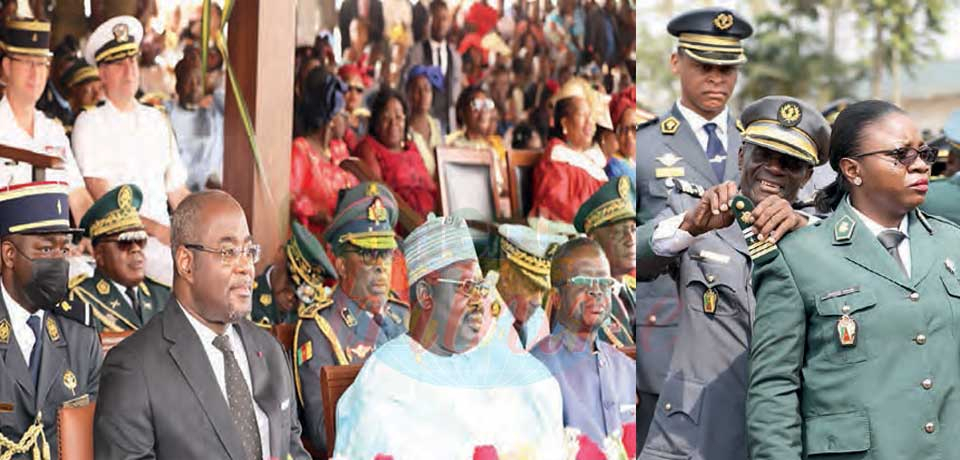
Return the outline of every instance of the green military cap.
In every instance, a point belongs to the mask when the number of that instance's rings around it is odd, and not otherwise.
[[[347,244],[366,249],[395,249],[397,246],[394,228],[398,218],[398,205],[391,191],[385,185],[375,182],[363,182],[351,188],[340,191],[334,220],[324,233],[324,238],[331,246],[335,254],[341,255]]]
[[[634,185],[627,176],[621,176],[607,182],[582,204],[574,218],[573,224],[578,232],[590,234],[594,229],[610,224],[616,223],[626,219],[636,219],[636,191]]]
[[[560,235],[539,232],[528,226],[523,225],[503,224],[498,226],[498,233],[500,237],[500,245],[502,257],[518,268],[521,273],[539,287],[546,290],[551,288],[550,280],[551,258],[556,249],[568,239]]]
[[[50,22],[27,18],[14,18],[6,21],[2,44],[4,53],[50,57],[54,54],[49,50],[51,27]]]
[[[767,96],[748,105],[741,114],[741,120],[745,128],[743,134],[743,142],[766,148],[804,161],[815,166],[824,164],[829,158],[830,125],[820,112],[805,102],[788,96]]]
[[[844,98],[831,102],[822,112],[823,117],[832,125],[835,121],[838,115],[849,105],[855,102],[855,101],[849,98]]]
[[[318,294],[325,292],[323,283],[325,279],[336,279],[336,272],[322,245],[312,233],[305,227],[296,221],[292,225],[292,234],[284,247],[288,272],[296,290],[297,295],[303,302],[308,304],[317,299]]]
[[[688,56],[701,63],[716,65],[736,65],[745,63],[747,59],[740,41],[752,35],[753,29],[749,22],[730,9],[724,8],[704,8],[685,12],[671,19],[667,26],[668,32],[679,39],[678,47]]]
[[[84,236],[91,238],[95,244],[103,236],[118,235],[119,240],[144,240],[148,237],[139,213],[142,202],[142,192],[136,185],[126,184],[116,187],[109,191],[96,201],[83,216],[80,222],[80,227],[84,229]]]

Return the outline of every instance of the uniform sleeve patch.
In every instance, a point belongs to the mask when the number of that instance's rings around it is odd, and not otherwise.
[[[299,366],[309,361],[312,357],[312,341],[308,341],[304,343],[298,348],[296,356],[297,364]]]

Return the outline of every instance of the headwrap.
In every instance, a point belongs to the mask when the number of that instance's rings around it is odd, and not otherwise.
[[[354,63],[350,63],[340,66],[338,73],[339,77],[344,81],[346,81],[352,76],[357,76],[361,77],[363,86],[369,88],[372,83],[372,69],[365,63],[365,57]]]
[[[632,85],[617,93],[611,100],[609,106],[611,118],[615,126],[619,124],[621,118],[627,109],[636,109],[637,105],[636,94],[636,87]]]
[[[320,68],[311,71],[307,78],[302,107],[304,120],[317,120],[325,124],[332,120],[334,116],[342,110],[345,105],[344,94],[347,88],[345,83],[335,76]]]
[[[410,70],[408,74],[407,81],[411,81],[420,76],[425,76],[434,89],[443,91],[444,87],[444,77],[439,66],[415,65]]]
[[[492,7],[482,2],[475,2],[467,12],[464,18],[465,25],[472,25],[475,32],[482,36],[494,29],[499,19],[499,13]]]

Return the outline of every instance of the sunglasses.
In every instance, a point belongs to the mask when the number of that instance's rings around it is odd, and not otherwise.
[[[588,287],[592,288],[597,287],[606,292],[612,292],[619,290],[620,284],[617,280],[611,277],[599,277],[581,276],[574,276],[568,280],[557,283],[557,287],[568,285],[577,288],[581,288]]]
[[[901,147],[893,149],[873,151],[856,154],[849,156],[852,158],[858,158],[880,154],[896,160],[899,164],[905,167],[911,166],[918,157],[927,165],[931,165],[935,163],[938,155],[938,150],[927,145],[924,145],[918,148],[910,147]]]
[[[480,299],[485,298],[489,295],[491,287],[485,280],[456,280],[440,278],[436,280],[441,283],[452,284],[457,285],[459,293],[465,296],[469,296],[471,299],[476,298]]]
[[[132,250],[136,246],[137,248],[142,250],[145,246],[147,241],[146,239],[124,240],[115,239],[104,239],[99,242],[104,243],[111,243],[116,244],[118,248],[123,252],[128,252]]]
[[[365,265],[370,266],[374,265],[381,261],[388,263],[392,263],[394,251],[392,250],[373,250],[364,249],[360,250],[348,250],[343,252],[345,252],[357,254]]]
[[[485,98],[481,99],[478,98],[471,101],[470,108],[475,111],[490,110],[494,109],[495,105],[493,101],[489,99]]]

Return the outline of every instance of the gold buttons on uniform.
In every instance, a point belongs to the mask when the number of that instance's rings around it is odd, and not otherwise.
[[[932,433],[935,431],[935,427],[934,423],[930,422],[929,422],[924,425],[924,431],[928,433]]]
[[[931,389],[933,385],[933,383],[931,379],[927,378],[928,379],[924,379],[921,383],[922,388],[926,389],[927,390]]]
[[[850,312],[851,308],[849,305],[843,305],[841,308],[842,313],[846,314]]]
[[[664,404],[664,410],[668,412],[671,410],[672,410],[672,406],[670,402]]]
[[[711,274],[708,274],[706,277],[707,282],[711,282],[710,283],[714,282],[715,278],[715,276]]]
[[[910,299],[915,302],[919,300],[920,295],[916,292],[912,292],[909,296]]]
[[[925,344],[927,339],[925,335],[921,334],[919,334],[914,338],[915,342],[919,345],[923,345]]]
[[[657,320],[657,319],[656,315],[652,314],[647,317],[648,324],[655,324]]]

